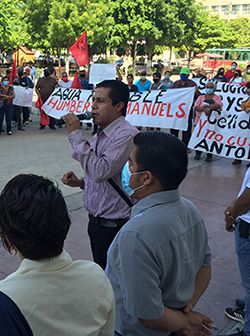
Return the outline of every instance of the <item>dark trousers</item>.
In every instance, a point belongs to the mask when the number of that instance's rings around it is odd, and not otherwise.
[[[22,107],[23,113],[23,123],[27,122],[29,120],[30,116],[30,108],[28,107]]]
[[[13,114],[13,120],[18,123],[17,124],[18,129],[21,129],[22,127],[22,119],[23,107],[14,105]]]
[[[12,118],[13,106],[12,104],[10,105],[3,105],[0,109],[0,133],[3,128],[3,122],[5,116],[5,119],[7,127],[7,132],[10,132],[11,130],[11,124]]]
[[[50,116],[49,117],[49,128],[54,128],[55,127],[55,123],[56,119]]]
[[[110,220],[99,217],[95,217],[91,215],[89,215],[88,233],[90,240],[92,253],[94,261],[104,269],[105,269],[106,265],[107,257],[107,252],[112,242],[116,235],[124,224],[126,223],[128,219],[122,219]]]
[[[188,127],[187,131],[182,131],[182,140],[184,144],[188,147],[188,144],[192,134],[193,116],[193,115],[192,108],[189,114],[188,123]],[[170,133],[175,136],[178,137],[179,133],[179,130],[174,129],[170,129]]]
[[[202,151],[200,151],[196,150],[195,153],[196,155],[200,157],[202,153]],[[207,153],[207,158],[212,158],[213,155],[211,153]]]

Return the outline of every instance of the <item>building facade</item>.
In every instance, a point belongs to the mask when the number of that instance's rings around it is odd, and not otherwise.
[[[202,0],[200,1],[204,6],[204,7],[210,11],[214,15],[218,14],[221,18],[226,19],[234,19],[238,17],[245,17],[250,19],[250,0]]]

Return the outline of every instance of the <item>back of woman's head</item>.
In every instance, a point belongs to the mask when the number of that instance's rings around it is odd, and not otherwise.
[[[51,258],[57,256],[62,252],[65,238],[66,238],[70,225],[70,221],[65,202],[60,190],[53,182],[41,176],[29,174],[20,174],[10,180],[4,188],[0,196],[0,236],[4,246],[9,252],[13,251],[19,251],[23,257],[33,260],[39,260]]]

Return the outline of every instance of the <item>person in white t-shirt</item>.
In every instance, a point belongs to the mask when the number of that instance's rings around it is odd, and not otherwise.
[[[235,70],[234,75],[230,80],[229,82],[230,84],[239,85],[244,82],[244,80],[241,74],[241,71],[239,70]]]
[[[40,176],[29,174],[22,174],[15,177],[7,183],[0,196],[0,236],[4,246],[10,253],[18,254],[22,260],[18,269],[0,282],[0,291],[9,297],[18,307],[30,326],[34,335],[50,336],[54,335],[67,336],[113,336],[114,330],[114,297],[111,285],[103,270],[92,261],[82,260],[73,261],[70,256],[64,249],[64,243],[71,224],[65,201],[60,191],[53,182]]]
[[[245,293],[245,312],[240,312],[236,311],[231,308],[226,308],[226,315],[232,318],[239,320],[240,317],[244,319],[244,325],[243,330],[233,334],[228,335],[231,336],[250,336],[250,168],[248,168],[243,181],[240,191],[236,200],[232,204],[232,205],[225,210],[225,214],[226,230],[230,232],[235,231],[235,239],[236,249],[241,278],[242,285],[244,289]],[[241,314],[239,317],[239,312]]]

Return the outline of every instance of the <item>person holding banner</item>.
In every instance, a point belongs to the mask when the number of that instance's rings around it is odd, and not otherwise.
[[[215,94],[216,86],[215,82],[209,81],[206,85],[206,92],[204,95],[200,95],[197,99],[194,105],[195,119],[195,125],[197,125],[199,121],[201,114],[201,113],[205,113],[207,117],[208,116],[214,111],[220,112],[222,109],[222,101],[220,96]],[[197,150],[196,150],[194,158],[194,160],[200,160],[200,159],[202,152]],[[207,157],[205,161],[207,162],[211,162],[212,160],[212,154],[208,153],[207,152]]]
[[[11,123],[13,110],[13,104],[12,102],[15,96],[13,86],[10,86],[8,77],[3,77],[3,78],[0,85],[0,135],[4,132],[3,128],[3,124],[4,116],[5,116],[6,123],[7,129],[6,128],[7,134],[8,135],[12,135],[11,127]]]
[[[190,73],[190,69],[186,67],[182,67],[180,71],[180,79],[174,82],[172,89],[176,88],[197,87],[196,83],[188,78]],[[188,144],[191,137],[192,132],[193,120],[193,112],[192,114],[193,107],[191,107],[188,120],[188,127],[187,131],[183,131],[182,134],[182,140],[188,149]],[[179,130],[174,129],[170,129],[171,134],[176,136],[177,138],[179,135]],[[194,97],[194,101],[197,99],[200,94],[200,90],[196,89]],[[187,149],[190,154],[191,150]]]
[[[141,70],[141,75],[139,80],[136,80],[134,84],[138,87],[138,91],[140,92],[149,91],[150,85],[151,87],[152,82],[146,78],[146,72],[144,69],[142,72]]]
[[[75,114],[71,113],[63,117],[69,134],[69,139],[73,153],[73,158],[79,161],[85,173],[84,178],[79,180],[72,171],[64,173],[62,180],[67,186],[84,188],[85,206],[89,213],[89,220],[88,231],[94,261],[104,269],[106,265],[107,251],[116,234],[129,218],[131,202],[130,200],[124,200],[123,193],[121,189],[121,175],[122,169],[129,158],[133,142],[133,137],[138,133],[137,129],[130,124],[125,120],[129,94],[128,86],[123,82],[115,80],[105,80],[97,85],[93,96],[92,113],[92,117],[95,124],[99,126],[98,132],[90,141],[81,133],[79,120]]]

